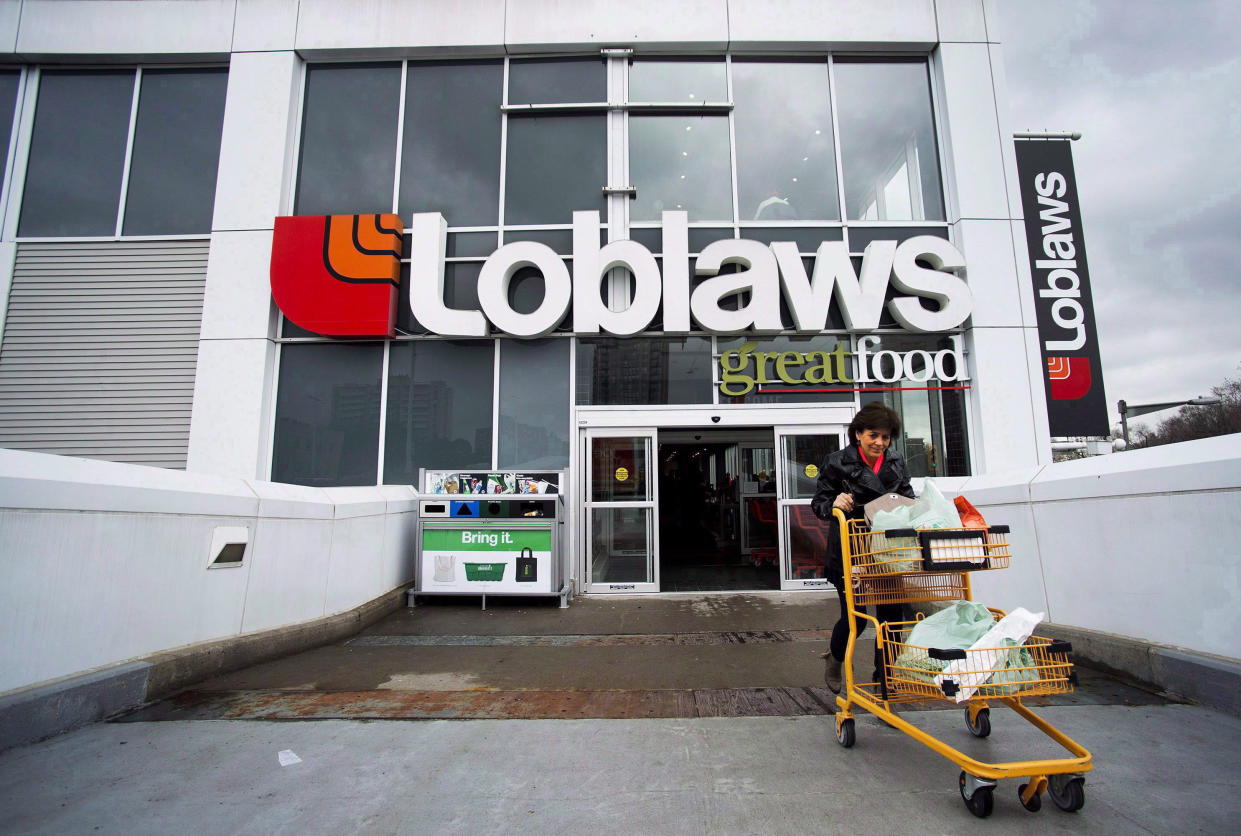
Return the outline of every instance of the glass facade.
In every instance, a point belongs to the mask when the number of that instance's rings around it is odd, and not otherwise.
[[[210,233],[228,69],[206,69],[40,70],[37,82],[37,101],[23,188],[18,233],[20,237],[101,237],[147,235],[205,234]]]
[[[845,242],[858,271],[869,242],[931,235],[947,238],[928,64],[925,59],[789,58],[710,56],[687,58],[619,55],[309,65],[295,200],[297,214],[439,211],[449,223],[445,302],[450,308],[477,309],[482,262],[500,245],[531,240],[553,249],[573,270],[572,213],[591,209],[600,213],[601,241],[631,238],[662,257],[662,212],[686,211],[691,259],[716,240],[795,242],[809,277],[821,242]],[[906,415],[908,431],[901,443],[918,476],[969,473],[963,391],[906,380],[882,393],[859,392],[851,357],[859,345],[832,304],[824,334],[792,334],[793,316],[781,300],[784,333],[757,336],[663,335],[658,313],[649,333],[627,338],[572,334],[569,315],[550,338],[454,340],[431,338],[408,310],[408,252],[398,310],[398,341],[372,344],[388,374],[380,381],[384,434],[381,468],[376,441],[374,479],[411,484],[422,467],[568,468],[573,407],[859,404],[878,396]],[[544,297],[544,282],[537,268],[524,266],[510,280],[508,304],[520,314],[535,311]],[[605,301],[613,311],[630,305],[633,286],[621,270],[599,278]],[[937,345],[935,338],[899,335],[884,306],[881,347]],[[316,337],[284,323],[285,350],[295,354]],[[744,291],[721,300],[721,307],[743,309],[752,300]],[[276,447],[291,415],[281,406]],[[754,386],[738,395],[736,380],[752,378]],[[347,344],[320,342],[323,351],[347,350]],[[727,263],[721,274],[744,269]]]

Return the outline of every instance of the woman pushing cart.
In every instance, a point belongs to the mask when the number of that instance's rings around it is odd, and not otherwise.
[[[871,531],[864,519],[848,518],[859,505],[847,508],[832,498],[833,535],[838,533],[841,563],[842,623],[848,637],[842,652],[828,657],[828,686],[832,687],[833,659],[841,659],[843,693],[837,698],[836,725],[838,743],[850,749],[856,741],[854,710],[862,708],[961,767],[958,784],[963,801],[972,814],[983,818],[992,814],[994,790],[999,779],[1022,778],[1017,797],[1028,811],[1039,811],[1044,793],[1063,811],[1075,812],[1084,805],[1084,773],[1092,769],[1091,753],[1024,706],[1024,698],[1071,692],[1076,681],[1069,658],[1070,644],[1029,634],[1029,629],[1017,633],[1020,639],[991,639],[1013,621],[1004,612],[973,604],[970,572],[1006,568],[1011,560],[1006,527]],[[976,737],[985,738],[991,734],[990,703],[1005,704],[1065,749],[1069,758],[987,764],[969,756],[908,722],[894,711],[895,705],[920,701],[964,702],[966,727]],[[935,647],[919,643],[928,623],[890,620],[899,605],[951,601],[961,614],[977,619],[985,633],[969,647]],[[880,404],[868,404],[854,420],[863,431],[854,435],[858,456],[878,476],[874,453],[883,454],[899,427],[899,419]],[[868,622],[876,631],[876,672],[872,682],[859,682],[853,673],[853,652],[860,630]],[[886,423],[886,442],[867,450],[867,421]],[[878,618],[864,612],[873,606]]]

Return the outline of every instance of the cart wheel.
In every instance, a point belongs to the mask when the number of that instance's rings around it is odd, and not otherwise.
[[[970,722],[970,710],[967,708],[965,712],[966,725],[971,734],[979,738],[987,738],[991,733],[991,726],[989,718],[989,708],[984,708],[978,711],[976,722]]]
[[[1033,796],[1028,803],[1022,799],[1028,785],[1023,783],[1018,789],[1018,796],[1024,808],[1031,812],[1038,812],[1041,808],[1041,794]]]
[[[845,748],[850,748],[854,746],[855,742],[855,724],[854,719],[850,718],[841,721],[838,726],[837,733],[838,742]]]
[[[1065,812],[1075,812],[1081,809],[1085,803],[1084,792],[1084,778],[1080,776],[1062,774],[1049,776],[1048,789],[1048,794],[1056,807]]]
[[[975,789],[973,795],[969,797],[966,796],[967,777],[963,770],[959,776],[959,787],[962,798],[967,808],[975,817],[984,818],[990,816],[993,810],[994,801],[993,796],[994,786],[980,786]]]

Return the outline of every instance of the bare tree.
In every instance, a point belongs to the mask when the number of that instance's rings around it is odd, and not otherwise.
[[[1139,427],[1132,435],[1131,448],[1149,447],[1233,433],[1241,432],[1241,377],[1227,380],[1212,389],[1212,394],[1221,399],[1218,405],[1181,407],[1176,414],[1162,421],[1152,430]]]

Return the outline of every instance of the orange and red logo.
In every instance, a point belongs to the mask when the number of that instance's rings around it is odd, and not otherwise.
[[[393,214],[279,217],[275,219],[270,275],[272,295],[284,315],[299,327],[321,335],[345,337],[394,336],[399,289],[402,229],[399,217]]]
[[[1080,357],[1047,357],[1047,363],[1051,397],[1054,400],[1078,400],[1089,392],[1092,382],[1090,358]]]

